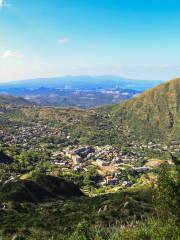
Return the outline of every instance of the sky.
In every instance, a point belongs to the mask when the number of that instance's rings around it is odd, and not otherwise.
[[[40,77],[49,77],[67,75],[114,75],[138,79],[159,79],[166,80],[180,76],[180,0],[0,0],[0,82],[7,81]]]

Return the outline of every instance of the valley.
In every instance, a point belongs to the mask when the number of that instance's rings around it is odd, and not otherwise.
[[[81,228],[87,239],[95,239],[93,231],[97,231],[97,228],[103,229],[103,233],[112,234],[112,228],[105,230],[108,225],[116,227],[131,223],[136,227],[144,221],[157,216],[152,202],[154,187],[158,185],[160,171],[166,161],[169,170],[175,175],[176,163],[180,156],[180,103],[180,79],[176,79],[160,85],[132,99],[115,105],[89,109],[46,107],[35,105],[2,102],[0,106],[0,202],[0,215],[1,235],[8,240],[17,234],[25,239],[36,239],[40,238],[49,239],[52,235],[56,239],[79,239],[72,234],[78,234]],[[89,238],[86,229],[93,235]],[[100,232],[101,239],[106,239]],[[121,232],[116,234],[125,234]]]

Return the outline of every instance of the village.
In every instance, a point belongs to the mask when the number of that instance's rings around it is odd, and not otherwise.
[[[8,128],[8,135],[6,130],[1,129],[0,131],[0,135],[1,143],[5,143],[10,145],[14,145],[18,148],[24,149],[26,150],[33,149],[36,151],[40,150],[42,148],[41,145],[46,142],[48,146],[53,146],[58,144],[54,143],[52,139],[54,138],[58,139],[59,138],[64,138],[65,134],[63,131],[58,129],[59,128],[51,127],[47,124],[43,122],[39,121],[38,123],[32,123],[32,122],[27,126],[21,126],[17,125],[13,126],[13,130],[10,128]]]
[[[90,146],[86,146],[78,148],[69,147],[61,151],[54,152],[51,157],[51,161],[60,171],[68,173],[73,172],[79,173],[88,171],[88,167],[91,165],[95,167],[99,176],[99,177],[95,183],[97,187],[112,185],[120,185],[126,187],[132,186],[134,182],[129,179],[137,178],[143,174],[150,173],[156,173],[157,167],[161,165],[163,161],[159,159],[146,159],[142,154],[136,154],[132,149],[132,152],[126,152],[120,151],[113,147],[108,145],[102,147],[96,146],[94,147]],[[153,145],[149,142],[149,148]],[[173,164],[170,160],[168,164]],[[66,159],[66,161],[63,160]]]
[[[41,151],[46,151],[48,154],[48,160],[50,165],[53,170],[49,171],[47,168],[47,173],[59,175],[61,173],[70,174],[83,174],[89,172],[89,167],[93,167],[98,175],[98,176],[94,181],[94,187],[113,186],[118,186],[129,187],[135,184],[141,176],[150,174],[154,176],[156,174],[157,168],[163,161],[159,158],[153,158],[149,155],[160,155],[168,150],[172,152],[179,152],[179,143],[175,141],[171,142],[171,146],[164,145],[151,142],[144,144],[130,143],[127,148],[118,148],[110,145],[98,146],[91,146],[74,144],[75,141],[71,137],[64,129],[48,125],[42,121],[25,126],[14,126],[13,131],[8,133],[4,129],[0,129],[1,147],[14,146],[18,152],[34,150],[37,154]],[[173,164],[170,160],[169,164]]]

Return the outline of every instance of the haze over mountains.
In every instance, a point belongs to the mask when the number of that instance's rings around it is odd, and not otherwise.
[[[131,98],[135,95],[140,93],[161,83],[160,79],[156,81],[154,80],[138,80],[128,79],[120,77],[107,75],[108,76],[68,76],[53,78],[45,78],[25,80],[11,82],[5,83],[0,84],[0,93],[5,94],[23,97],[28,100],[44,106],[58,106],[67,107],[71,106],[83,108],[87,108],[111,104],[115,103]]]
[[[118,87],[124,89],[134,89],[140,91],[142,91],[148,88],[151,88],[156,85],[163,81],[159,80],[145,80],[131,79],[110,75],[103,75],[101,76],[67,76],[52,78],[41,78],[25,80],[16,81],[4,83],[0,84],[1,89],[2,88],[9,88],[7,89],[16,88],[31,88],[48,87],[52,88],[71,89],[87,90],[91,89],[106,88],[113,88]]]

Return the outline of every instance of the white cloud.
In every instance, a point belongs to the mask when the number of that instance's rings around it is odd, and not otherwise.
[[[5,2],[4,0],[0,0],[0,8],[2,8],[4,6]]]
[[[6,2],[6,0],[0,0],[0,9],[6,7],[11,7],[12,5]]]
[[[23,57],[21,54],[15,51],[10,50],[6,50],[4,53],[3,51],[2,58],[6,59],[10,58],[14,58],[19,59]]]
[[[90,45],[89,48],[92,49],[96,49],[96,46],[94,45]]]
[[[60,39],[58,40],[59,44],[64,44],[70,41],[68,40],[70,39],[62,38],[64,39]]]

